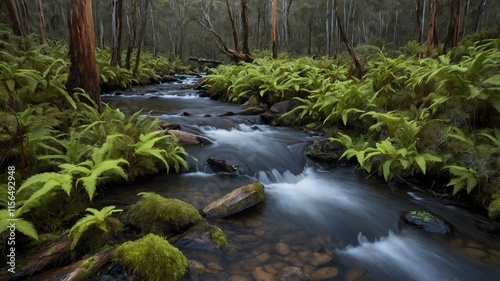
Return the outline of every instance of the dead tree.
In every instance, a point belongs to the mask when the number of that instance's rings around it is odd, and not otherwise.
[[[354,48],[352,44],[348,39],[343,27],[339,12],[338,11],[337,3],[335,0],[333,3],[333,7],[336,17],[341,39],[345,44],[352,59],[357,72],[356,77],[361,78],[364,74],[363,68],[357,56]]]
[[[205,1],[203,7],[203,14],[204,20],[197,18],[197,22],[212,33],[217,48],[229,57],[236,62],[242,61],[249,62],[253,62],[254,58],[251,54],[238,51],[238,50],[229,49],[222,38],[215,30],[211,21],[210,17],[210,13],[211,5],[212,1]]]

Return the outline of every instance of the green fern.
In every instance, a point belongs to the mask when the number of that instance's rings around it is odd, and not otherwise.
[[[36,230],[33,224],[32,223],[17,216],[12,217],[10,212],[7,210],[4,209],[0,210],[0,234],[5,233],[3,232],[9,231],[7,227],[8,227],[11,222],[10,220],[13,219],[15,220],[15,229],[21,233],[35,240],[38,240],[38,235]]]
[[[72,187],[72,178],[71,174],[50,172],[48,173],[43,173],[34,175],[25,180],[18,190],[18,198],[23,201],[20,201],[21,207],[16,210],[17,215],[18,214],[26,213],[31,209],[39,206],[41,197],[42,198],[50,197],[54,190],[63,190],[69,197]]]
[[[489,205],[488,208],[488,214],[490,218],[496,218],[500,216],[500,193],[497,193],[492,195],[492,200]]]
[[[76,222],[70,230],[69,237],[73,240],[71,246],[72,250],[78,243],[82,235],[90,228],[97,228],[106,233],[117,227],[116,222],[110,222],[110,216],[114,213],[118,213],[124,211],[121,209],[115,209],[115,206],[108,206],[103,208],[99,211],[90,207],[85,210],[90,213]]]
[[[457,194],[460,191],[465,188],[468,194],[470,194],[472,190],[476,187],[478,183],[477,172],[475,169],[454,165],[449,165],[442,168],[444,169],[448,169],[450,173],[454,176],[449,182],[446,186],[452,186],[454,187],[453,191],[453,195]]]
[[[90,159],[75,165],[67,163],[59,165],[63,172],[64,173],[72,174],[77,180],[77,184],[81,183],[87,192],[88,196],[92,200],[96,191],[98,182],[106,179],[106,176],[118,176],[124,179],[128,179],[128,177],[124,170],[120,165],[129,165],[128,161],[122,158],[116,159],[109,159],[110,155],[111,155],[114,141],[120,135],[109,135],[106,141],[100,148],[94,148]]]

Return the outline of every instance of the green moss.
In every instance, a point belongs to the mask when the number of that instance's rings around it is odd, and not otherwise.
[[[222,248],[228,244],[227,238],[226,237],[223,231],[219,228],[214,226],[214,228],[210,236],[212,242],[218,249]]]
[[[430,222],[431,219],[436,217],[430,213],[426,211],[412,211],[408,213],[412,218],[417,219],[419,219],[425,222]]]
[[[144,192],[138,195],[142,195],[142,199],[137,203],[132,205],[126,215],[126,220],[130,223],[138,227],[144,232],[149,232],[159,234],[171,232],[178,232],[186,229],[203,219],[195,207],[183,201],[175,199],[167,199],[157,194]]]
[[[256,191],[258,196],[258,201],[261,202],[264,200],[264,186],[262,183],[256,182],[242,187],[241,190],[246,193]]]
[[[138,240],[126,242],[118,247],[113,256],[113,260],[120,264],[134,275],[144,280],[159,281],[178,281],[186,274],[188,265],[186,257],[176,248],[171,245],[168,241],[161,237],[153,234],[149,234]]]

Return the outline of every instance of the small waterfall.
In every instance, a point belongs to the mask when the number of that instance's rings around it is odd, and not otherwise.
[[[463,256],[440,244],[428,237],[422,235],[418,235],[409,231],[404,231],[399,234],[389,231],[388,235],[371,242],[367,237],[360,233],[358,237],[358,246],[349,246],[345,249],[336,251],[340,255],[352,259],[354,263],[362,263],[366,268],[366,264],[375,276],[381,276],[383,280],[431,281],[436,280],[462,281],[491,280],[491,276],[495,276],[495,270],[491,268],[487,268]],[[500,276],[498,271],[496,276]]]

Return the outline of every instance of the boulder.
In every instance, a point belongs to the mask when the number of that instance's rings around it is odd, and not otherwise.
[[[179,79],[171,75],[163,75],[165,76],[161,77],[160,81],[163,83],[170,83],[179,81]]]
[[[291,110],[295,107],[299,105],[301,103],[297,100],[291,99],[292,100],[287,100],[280,102],[276,103],[270,108],[270,112],[273,113],[282,114],[287,112]]]
[[[260,183],[256,182],[251,184],[238,188],[229,193],[213,202],[204,208],[201,212],[208,218],[220,218],[228,216],[237,213],[253,206],[263,201],[264,199],[264,186]]]
[[[431,213],[426,211],[410,211],[403,213],[402,217],[403,221],[409,224],[414,225],[426,231],[436,233],[445,234],[449,234],[451,231],[450,227],[448,223],[442,219]]]
[[[301,268],[297,267],[293,267],[289,266],[291,267],[286,267],[280,271],[277,277],[276,281],[308,281],[310,280],[305,274]]]
[[[180,248],[201,249],[201,250],[218,251],[225,248],[227,245],[227,241],[226,237],[220,228],[214,226],[207,223],[203,223],[192,227],[187,231],[181,235],[174,238],[170,241],[173,245]]]
[[[347,163],[347,159],[339,159],[343,153],[345,149],[344,149],[343,145],[337,142],[326,139],[322,139],[317,141],[311,142],[305,149],[307,157],[321,164],[327,164],[329,165],[334,164],[338,165]]]

